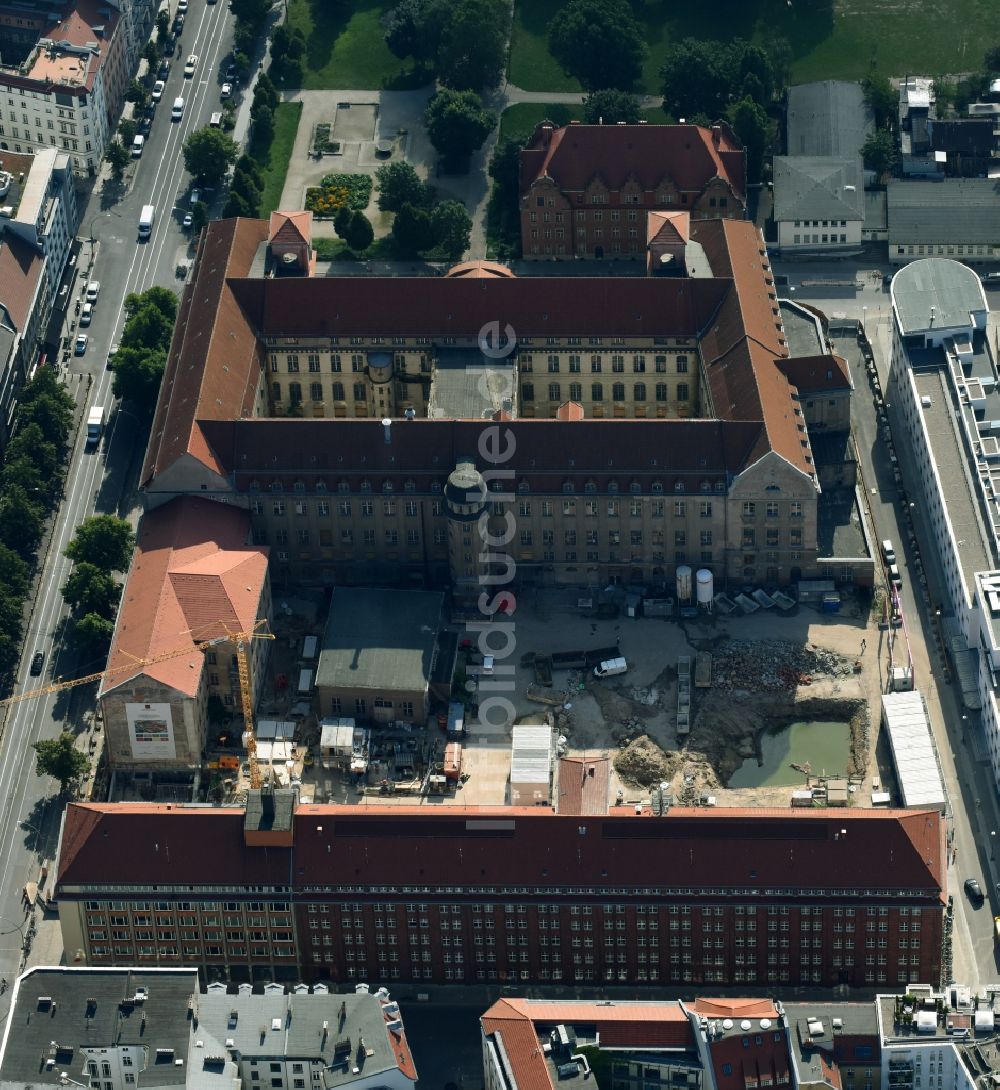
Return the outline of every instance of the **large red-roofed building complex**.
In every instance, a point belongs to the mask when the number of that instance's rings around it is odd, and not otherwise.
[[[373,979],[463,983],[666,984],[870,986],[940,979],[945,873],[942,818],[936,811],[671,810],[663,817],[615,811],[611,816],[560,815],[538,807],[449,809],[296,804],[292,790],[251,793],[247,808],[144,804],[71,804],[64,822],[56,886],[66,958],[78,964],[197,965],[208,978],[358,981]]]
[[[667,125],[586,125],[575,123],[559,128],[547,121],[539,124],[520,156],[520,201],[522,253],[526,259],[646,259],[647,213],[655,210],[688,212],[692,220],[742,218],[745,212],[745,155],[730,126],[722,121],[708,128],[691,124]]]

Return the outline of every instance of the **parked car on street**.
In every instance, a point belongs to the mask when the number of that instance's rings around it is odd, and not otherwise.
[[[231,97],[233,89],[231,83],[225,82],[222,86],[220,92],[220,99],[225,100]]]
[[[98,281],[90,281],[87,286],[86,293],[86,301],[92,303],[96,303],[101,289],[101,283]]]
[[[966,893],[970,901],[974,904],[979,905],[983,904],[985,897],[981,887],[976,879],[970,878],[965,880],[964,887]]]
[[[154,102],[159,102],[162,97],[165,90],[165,81],[159,78],[154,84],[151,93],[151,97]]]
[[[89,339],[87,333],[81,333],[77,335],[74,345],[74,350],[76,355],[82,355],[86,353],[88,347]]]

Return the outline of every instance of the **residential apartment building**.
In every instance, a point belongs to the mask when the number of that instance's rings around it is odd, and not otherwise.
[[[918,526],[930,539],[923,543],[938,585],[950,659],[962,681],[963,701],[973,730],[983,729],[995,781],[1000,785],[1000,702],[996,681],[1000,658],[1000,473],[997,466],[1000,442],[995,423],[1000,416],[1000,373],[987,332],[988,303],[978,276],[960,261],[936,258],[914,261],[895,274],[892,284],[893,326],[892,352],[886,399],[892,406],[897,440],[907,442],[918,481],[920,518]]]
[[[57,891],[64,946],[80,964],[197,965],[209,980],[406,981],[600,984],[896,985],[940,976],[944,882],[943,823],[937,811],[865,811],[671,810],[664,818],[631,811],[585,819],[540,808],[465,808],[458,814],[433,808],[297,805],[293,791],[252,794],[249,808],[135,804],[71,804],[61,838]],[[740,844],[738,867],[720,844]]]
[[[69,155],[54,148],[46,148],[29,157],[10,154],[0,157],[0,168],[10,173],[13,187],[15,170],[24,177],[17,182],[18,201],[12,201],[0,193],[0,227],[5,232],[16,235],[37,251],[45,255],[45,271],[47,294],[53,306],[68,303],[70,292],[66,292],[65,303],[58,298],[59,285],[67,265],[79,222],[79,215],[72,169]],[[21,164],[27,161],[27,171]]]
[[[140,27],[148,28],[152,15],[152,0],[64,0],[60,3],[28,5],[28,10],[0,5],[0,46],[4,60],[0,67],[0,151],[31,153],[53,147],[68,154],[75,174],[95,175],[123,105],[125,89],[138,61]]]
[[[296,1090],[414,1090],[417,1074],[398,1006],[383,987],[373,994],[365,985],[354,994],[334,995],[323,985],[298,985],[289,991],[274,982],[253,994],[249,985],[231,989],[217,983],[201,989],[196,969],[136,967],[100,968],[74,967],[28,969],[13,985],[11,1010],[0,1051],[0,1082],[9,1090],[27,1090],[31,1087],[76,1085],[89,1090],[134,1090],[135,1086],[184,1090],[229,1089],[245,1085]]]
[[[522,253],[526,259],[567,260],[572,258],[646,260],[646,214],[653,210],[683,209],[694,219],[741,218],[745,212],[745,158],[743,148],[725,121],[707,128],[695,125],[586,125],[575,123],[559,128],[546,120],[538,125],[520,156],[520,189]]]
[[[970,1090],[997,1065],[996,1023],[992,1007],[958,984],[941,993],[924,984],[914,984],[903,994],[881,994],[866,1002],[783,1002],[761,998],[704,998],[655,1002],[527,999],[509,994],[492,1005],[481,1018],[485,1090],[526,1090],[567,1085],[574,1090],[598,1083],[603,1090],[640,1090],[648,1086],[703,1087],[707,1090],[749,1090],[785,1086],[798,1090],[913,1090],[917,1087]]]

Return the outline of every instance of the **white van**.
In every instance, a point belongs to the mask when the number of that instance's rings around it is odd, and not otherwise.
[[[881,547],[885,563],[889,565],[896,563],[896,558],[893,543],[891,539],[884,539],[881,543]]]
[[[174,101],[171,113],[171,121],[179,121],[182,119],[185,105],[183,97],[177,97]]]
[[[216,111],[211,114],[209,123],[210,127],[220,128],[222,123],[222,111]]]
[[[133,141],[131,151],[132,157],[137,159],[137,158],[141,157],[145,141],[145,137],[141,135],[136,135]]]
[[[602,662],[594,668],[593,673],[596,678],[620,675],[626,673],[628,668],[627,663],[624,657],[616,657]]]

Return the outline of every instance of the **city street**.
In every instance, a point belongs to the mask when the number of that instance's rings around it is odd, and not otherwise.
[[[184,139],[219,109],[220,70],[231,52],[233,24],[227,5],[192,0],[177,58],[173,59],[167,86],[126,195],[112,182],[98,183],[81,217],[79,233],[85,240],[73,295],[82,295],[88,280],[99,280],[102,288],[89,332],[89,349],[83,358],[74,357],[67,384],[84,409],[103,404],[111,409],[103,440],[96,450],[85,449],[85,427],[79,430],[70,454],[64,500],[56,515],[49,551],[41,564],[37,601],[27,634],[15,692],[37,688],[59,678],[71,678],[97,668],[97,664],[82,662],[63,632],[67,611],[60,593],[72,564],[62,555],[78,524],[91,513],[123,513],[119,507],[134,459],[142,458],[135,439],[145,431],[129,412],[111,410],[113,373],[105,367],[111,343],[120,341],[126,295],[158,284],[179,291],[183,283],[174,275],[178,262],[190,257],[177,202],[186,200],[189,187],[181,150]],[[0,746],[0,841],[4,845],[0,858],[0,975],[12,980],[19,968],[25,935],[30,925],[22,899],[24,884],[37,878],[40,860],[55,857],[61,810],[54,802],[55,782],[35,777],[33,742],[55,736],[65,726],[77,731],[83,724],[71,711],[71,694],[65,691],[26,701],[7,709]],[[144,204],[154,204],[156,216],[151,239],[139,244],[136,226]],[[46,653],[42,677],[30,677],[29,662],[36,649]],[[183,78],[184,57],[196,53],[200,60],[193,80]],[[169,112],[177,95],[185,99],[184,119],[172,123]],[[76,327],[66,327],[63,335],[76,334]],[[90,381],[76,379],[82,369]]]
[[[981,994],[984,987],[1000,983],[994,944],[993,913],[1000,913],[996,882],[1000,880],[990,832],[1000,827],[996,814],[996,790],[990,786],[991,772],[974,744],[972,716],[965,718],[955,685],[944,678],[944,662],[936,647],[934,627],[938,621],[921,593],[904,503],[895,484],[888,447],[878,428],[873,392],[855,334],[834,337],[834,349],[848,360],[855,388],[852,410],[853,426],[876,540],[892,538],[903,577],[902,603],[916,686],[925,697],[950,804],[949,824],[956,856],[949,856],[949,892],[954,898],[953,977]],[[789,285],[781,290],[788,297],[822,310],[834,323],[838,318],[863,325],[872,347],[883,393],[887,386],[892,324],[890,292],[880,279],[892,267],[860,257],[857,262],[811,263],[773,261],[775,271],[789,276]],[[920,504],[909,508],[932,603],[941,603],[939,564],[922,529]],[[920,495],[900,427],[892,428],[905,486],[912,497]],[[973,907],[962,888],[966,878],[976,878],[987,895],[986,905]],[[811,279],[856,279],[861,289],[802,284]],[[893,651],[896,664],[905,658],[901,633]],[[889,658],[887,642],[882,649],[883,689]],[[891,404],[888,419],[893,424]]]

